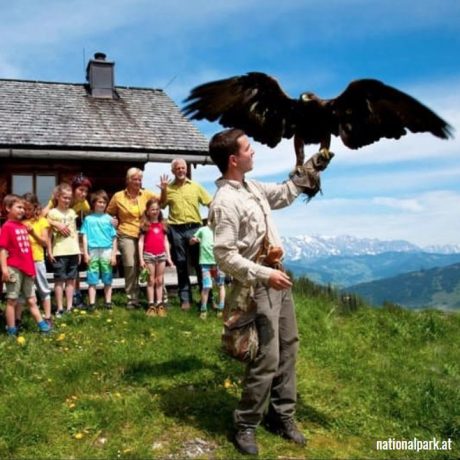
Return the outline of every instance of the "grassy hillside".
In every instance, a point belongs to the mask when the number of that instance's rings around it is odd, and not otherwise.
[[[0,458],[240,458],[228,438],[232,426],[231,415],[240,393],[244,367],[219,353],[220,320],[214,317],[201,321],[194,312],[182,312],[174,305],[167,318],[148,318],[140,312],[132,312],[116,307],[112,313],[101,311],[88,315],[76,313],[60,321],[55,335],[40,337],[28,322],[23,346],[2,334],[0,340],[2,370],[0,374]],[[458,458],[460,454],[460,365],[460,315],[431,311],[415,312],[393,309],[354,308],[303,280],[297,282],[296,299],[301,345],[297,371],[299,396],[298,419],[309,439],[307,448],[298,447],[267,432],[262,427],[258,431],[261,458]],[[415,438],[422,440],[454,440],[453,450],[444,452],[376,451],[376,440]]]
[[[363,297],[369,302],[375,305],[380,305],[387,301],[399,304],[411,308],[416,308],[427,307],[441,309],[460,309],[460,264],[456,264],[445,267],[440,267],[427,270],[413,272],[386,279],[355,285],[345,290],[356,293]]]

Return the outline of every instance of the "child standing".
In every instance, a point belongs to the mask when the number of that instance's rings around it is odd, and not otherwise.
[[[62,232],[53,227],[50,255],[50,260],[53,266],[55,286],[55,295],[57,307],[56,317],[61,317],[64,312],[64,292],[65,290],[66,310],[69,313],[73,307],[73,297],[76,280],[78,273],[78,266],[80,262],[80,250],[76,225],[77,214],[71,209],[72,195],[72,189],[69,184],[63,183],[58,186],[54,197],[55,207],[49,211],[48,216],[49,221],[57,222],[61,228],[65,228],[66,232]]]
[[[198,229],[190,240],[190,244],[200,244],[199,258],[199,262],[202,273],[202,286],[201,297],[200,318],[205,319],[207,316],[207,304],[210,291],[212,287],[213,278],[219,288],[219,302],[217,306],[217,315],[220,317],[224,308],[225,298],[225,275],[220,270],[216,264],[213,251],[214,241],[212,230],[207,224],[207,218],[202,221],[204,225]]]
[[[7,220],[3,226],[0,236],[0,262],[2,273],[2,280],[6,285],[6,293],[7,303],[5,312],[8,335],[17,335],[17,330],[15,322],[15,312],[19,295],[23,295],[32,316],[36,321],[41,332],[46,333],[51,331],[51,327],[42,317],[37,305],[34,286],[35,268],[27,229],[21,221],[24,216],[24,203],[21,197],[11,194],[4,197],[3,205],[7,213]]]
[[[87,199],[88,193],[92,186],[91,180],[82,173],[80,173],[73,177],[71,182],[72,192],[72,199],[71,208],[77,213],[77,230],[80,228],[84,218],[90,211],[90,206]],[[77,275],[75,286],[73,302],[73,305],[77,307],[83,306],[83,298],[79,288],[79,278]],[[60,232],[67,237],[68,234],[68,230],[66,226],[60,223],[49,219],[51,227],[55,230]],[[55,202],[54,198],[58,187],[56,187],[48,204],[43,211],[43,215],[47,217],[50,210],[55,207],[54,202]],[[79,238],[80,250],[83,249],[82,237]]]
[[[159,199],[153,198],[146,203],[146,208],[141,218],[141,231],[139,239],[139,248],[140,264],[141,268],[147,268],[149,272],[149,277],[147,283],[147,289],[148,309],[146,313],[149,316],[166,316],[166,309],[163,300],[164,278],[164,272],[166,263],[173,265],[171,260],[169,244],[160,208]]]
[[[45,316],[44,317],[45,321],[51,324],[51,297],[50,299],[51,290],[46,276],[45,255],[44,248],[49,247],[49,231],[50,225],[46,218],[41,215],[41,208],[37,196],[31,193],[27,193],[23,195],[25,212],[25,219],[23,222],[29,232],[29,236],[36,273],[35,283]]]
[[[91,195],[91,208],[93,213],[85,217],[81,230],[83,237],[83,254],[84,260],[87,265],[87,276],[89,303],[88,310],[93,311],[96,306],[96,286],[100,278],[104,286],[104,291],[105,309],[112,309],[111,296],[112,298],[112,267],[116,265],[116,256],[117,248],[116,231],[112,223],[112,217],[105,212],[109,199],[107,193],[103,190],[99,190]]]

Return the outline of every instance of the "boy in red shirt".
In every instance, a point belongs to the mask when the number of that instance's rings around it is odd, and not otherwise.
[[[50,332],[51,328],[49,324],[43,320],[37,305],[34,282],[35,268],[27,228],[20,222],[24,216],[24,203],[22,198],[16,195],[11,194],[4,197],[3,206],[7,213],[7,220],[3,226],[0,236],[0,260],[2,279],[6,286],[6,297],[7,301],[5,313],[7,326],[6,330],[8,335],[17,336],[17,329],[15,323],[15,310],[19,296],[22,292],[32,316],[37,323],[40,331],[44,333]]]

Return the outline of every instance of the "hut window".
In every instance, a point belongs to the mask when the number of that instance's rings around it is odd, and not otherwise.
[[[36,194],[41,204],[46,205],[56,184],[56,175],[28,174],[12,174],[12,193],[20,195],[29,192]]]

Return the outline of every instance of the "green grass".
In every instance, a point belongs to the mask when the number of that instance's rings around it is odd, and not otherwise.
[[[243,366],[223,355],[219,350],[220,320],[212,316],[203,322],[195,312],[182,312],[174,302],[167,318],[148,318],[143,313],[116,307],[112,312],[100,311],[86,315],[75,313],[57,323],[56,332],[48,337],[40,336],[31,321],[27,320],[24,346],[2,334],[0,338],[0,458],[182,458],[197,452],[197,458],[240,458],[229,439],[232,427],[231,415],[240,395]],[[310,440],[306,448],[299,447],[261,429],[257,432],[261,458],[458,458],[460,454],[460,315],[431,311],[412,312],[396,308],[376,309],[360,306],[350,311],[330,293],[305,294],[312,292],[300,279],[295,296],[301,343],[297,369],[299,398],[297,419]],[[415,438],[422,440],[453,440],[453,450],[446,452],[376,451],[376,440]],[[115,304],[122,304],[123,296],[117,295]]]

